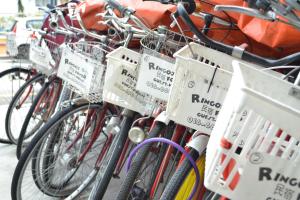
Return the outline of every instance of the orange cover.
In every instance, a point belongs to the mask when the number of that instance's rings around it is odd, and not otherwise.
[[[242,32],[244,32],[247,36],[256,41],[269,47],[273,48],[274,54],[278,56],[282,56],[290,54],[296,52],[300,51],[300,31],[292,26],[283,23],[277,22],[271,22],[252,17],[247,16],[234,13],[227,13],[237,21],[238,25]],[[242,0],[213,0],[215,4],[225,4],[243,6],[247,7],[247,3]]]
[[[274,22],[270,22],[247,16],[236,13],[228,13],[228,14],[233,22],[237,23],[239,30],[231,30],[228,34],[228,30],[216,30],[216,28],[227,28],[216,25],[212,25],[210,30],[208,36],[216,40],[225,42],[225,43],[233,45],[240,45],[244,43],[250,44],[247,50],[263,56],[274,57],[281,57],[295,52],[300,51],[300,39],[299,41],[300,32],[291,26],[282,23]],[[176,5],[165,5],[158,2],[138,0],[117,0],[123,5],[132,8],[136,11],[136,16],[141,19],[150,28],[155,28],[159,25],[166,25],[168,28],[172,21],[169,15],[176,10]],[[96,22],[101,21],[101,17],[96,17],[95,15],[104,11],[104,0],[87,0],[80,5],[80,12],[84,23],[88,29],[100,31],[104,31],[108,28],[104,25]],[[210,5],[201,1],[197,1],[200,2],[202,11],[212,13],[223,18],[228,21],[228,16],[221,12],[217,12],[213,11],[213,6]],[[223,4],[243,6],[247,6],[243,0],[210,0],[209,3],[216,4]],[[198,25],[199,29],[203,27],[203,20],[198,18],[192,17],[193,21]],[[188,28],[181,23],[182,27],[186,30]],[[191,32],[186,34],[191,35]]]

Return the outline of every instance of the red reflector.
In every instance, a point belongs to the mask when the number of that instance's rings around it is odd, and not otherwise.
[[[227,139],[223,138],[222,139],[220,143],[221,147],[223,147],[225,149],[230,149],[232,145],[231,142],[230,143]]]
[[[17,25],[14,25],[13,30],[12,28],[12,32],[16,33]]]

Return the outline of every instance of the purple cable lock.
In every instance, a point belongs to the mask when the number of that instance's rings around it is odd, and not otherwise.
[[[152,138],[144,140],[143,142],[139,144],[131,151],[127,160],[127,165],[126,167],[127,173],[129,169],[134,155],[135,155],[140,148],[149,143],[158,142],[166,143],[167,144],[172,146],[184,154],[184,156],[188,158],[192,165],[194,169],[196,176],[196,182],[193,188],[192,192],[189,197],[188,200],[192,200],[192,199],[196,192],[200,181],[200,174],[195,162],[193,159],[185,149],[178,144],[172,141],[165,138],[161,138],[157,137],[156,138]]]

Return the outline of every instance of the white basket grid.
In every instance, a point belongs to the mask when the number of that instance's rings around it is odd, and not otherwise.
[[[103,100],[116,105],[135,111],[144,115],[148,115],[152,114],[153,109],[159,104],[149,95],[140,91],[136,90],[137,72],[141,55],[140,53],[134,51],[124,47],[120,47],[107,55],[107,68],[105,76],[105,81],[103,91]]]
[[[59,48],[60,45],[48,39],[41,37],[40,39],[36,38],[31,38],[29,59],[36,65],[32,66],[41,73],[48,75],[48,76],[52,74],[56,69],[61,57],[61,52]]]
[[[210,134],[213,128],[219,112],[223,104],[224,99],[227,93],[232,74],[232,62],[235,58],[228,55],[196,43],[191,43],[175,53],[176,61],[176,73],[171,90],[167,106],[167,115],[175,122],[205,133]]]
[[[11,32],[7,34],[7,40],[6,45],[7,51],[9,55],[9,56],[13,57],[18,55],[18,50],[16,42],[16,34],[13,32]]]
[[[188,43],[193,41],[193,39],[182,34],[165,29],[160,30],[158,29],[154,31],[156,32],[150,32],[144,37],[140,40],[141,48],[142,52],[145,50],[154,54],[161,54],[168,57],[172,62],[173,58],[173,55],[184,46]]]
[[[80,96],[86,99],[90,102],[102,102],[102,95],[104,80],[104,76],[106,68],[106,62],[105,58],[106,54],[114,49],[103,43],[95,42],[89,42],[81,41],[74,43],[69,43],[64,47],[61,62],[59,66],[58,73],[57,75],[65,81],[67,86],[71,91],[75,92]]]
[[[275,191],[279,184],[286,189],[299,192],[299,188],[297,189],[287,181],[280,181],[279,177],[275,178],[276,173],[282,174],[280,176],[291,179],[300,175],[298,168],[300,161],[300,128],[299,124],[300,120],[300,98],[290,92],[291,90],[300,92],[300,88],[295,86],[269,74],[250,67],[241,63],[235,63],[235,70],[230,87],[229,91],[210,139],[207,149],[205,180],[205,186],[211,190],[234,200],[239,199],[242,195],[244,200],[257,199],[265,199],[269,198],[278,199],[284,199],[283,195],[281,196],[277,195]],[[293,198],[291,195],[289,199],[297,199],[296,193]],[[251,184],[251,190],[248,189]]]
[[[174,32],[164,29],[156,29],[158,30],[149,33],[144,37],[140,40],[142,57],[141,58],[141,63],[139,69],[137,85],[137,89],[150,95],[165,103],[167,102],[170,91],[171,86],[175,75],[175,70],[173,54],[176,52],[188,42],[193,40],[178,33]]]

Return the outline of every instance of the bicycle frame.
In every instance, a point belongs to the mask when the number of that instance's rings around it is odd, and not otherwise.
[[[77,159],[77,163],[79,163],[83,161],[86,155],[92,147],[93,145],[99,137],[103,128],[105,124],[104,125],[106,118],[106,114],[108,110],[112,110],[113,113],[117,113],[113,106],[111,104],[105,103],[104,103],[100,113],[99,114],[97,121],[95,122],[96,126],[91,135],[88,143],[81,153],[78,157]],[[97,112],[93,110],[94,111],[88,111],[87,116],[87,120],[84,124],[84,125],[79,131],[76,135],[75,139],[72,142],[67,148],[67,150],[70,150],[83,135],[88,128],[90,128],[90,127],[92,123],[91,123],[94,117],[97,117]],[[103,159],[105,150],[101,149],[103,150],[99,153],[96,163],[96,168],[100,164],[102,159]],[[109,139],[105,142],[105,148],[103,149],[107,149],[111,143],[113,138],[110,136],[105,136]],[[76,123],[77,119],[75,119],[68,132],[70,132],[74,124]]]
[[[170,160],[170,158],[174,150],[175,149],[171,146],[168,146],[166,153],[163,160],[161,164],[158,172],[154,182],[151,188],[150,197],[150,198],[154,198],[155,193],[159,185],[159,184],[163,177],[165,171],[167,167]],[[182,137],[186,129],[185,127],[180,125],[176,125],[173,136],[172,135],[171,141],[178,143]]]
[[[60,79],[58,83],[58,88],[52,87],[50,91],[48,91],[44,94],[42,96],[39,100],[37,105],[34,111],[34,113],[40,112],[43,108],[43,106],[49,105],[48,109],[47,107],[46,115],[45,115],[43,120],[44,120],[48,119],[53,111],[54,111],[56,103],[57,103],[58,99],[59,96],[62,89],[62,82]],[[52,81],[51,79],[50,81]],[[52,82],[51,84],[53,84]]]
[[[33,87],[34,86],[30,85],[29,89],[25,96],[16,107],[17,109],[21,108],[24,103],[25,103],[27,99],[30,95],[32,91]],[[28,74],[25,80],[27,81],[35,75],[37,74],[36,70],[32,70],[31,69],[32,73]]]

